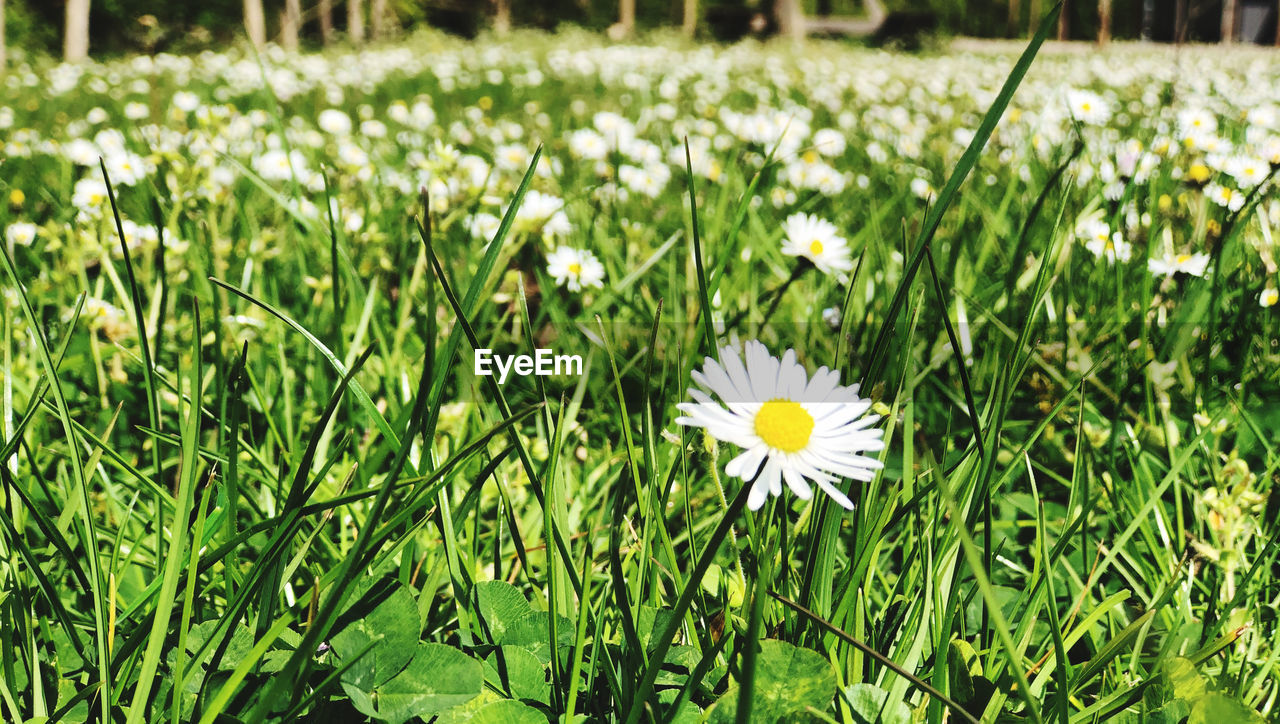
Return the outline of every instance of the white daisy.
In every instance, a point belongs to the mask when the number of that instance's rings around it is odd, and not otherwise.
[[[574,157],[591,160],[603,160],[607,155],[609,148],[603,136],[592,128],[583,128],[571,132],[568,137],[569,151]]]
[[[1181,111],[1178,118],[1179,135],[1185,139],[1189,138],[1193,139],[1207,136],[1216,132],[1218,126],[1216,117],[1211,113],[1201,108],[1192,108]]]
[[[557,212],[561,211],[565,205],[563,199],[552,194],[544,193],[535,190],[531,190],[526,193],[516,214],[515,223],[518,231],[537,231]]]
[[[319,113],[317,117],[317,126],[323,131],[334,136],[345,136],[351,133],[353,126],[353,122],[347,114],[340,110],[331,108],[327,108]]]
[[[1260,159],[1247,156],[1237,156],[1229,159],[1226,166],[1226,170],[1235,180],[1240,189],[1251,189],[1266,179],[1270,170],[1267,162]]]
[[[1213,203],[1226,208],[1232,212],[1239,211],[1245,203],[1245,195],[1241,192],[1230,187],[1221,185],[1215,182],[1211,182],[1204,188],[1204,193]]]
[[[842,133],[834,129],[825,128],[814,132],[812,141],[814,148],[822,155],[830,157],[837,157],[843,155],[847,147],[846,139]]]
[[[1118,261],[1124,263],[1130,260],[1133,249],[1120,232],[1115,232],[1108,238],[1093,238],[1086,242],[1085,247],[1098,258],[1105,258],[1108,262],[1113,264]]]
[[[790,256],[801,256],[807,258],[823,273],[847,272],[852,269],[853,265],[847,241],[839,235],[836,227],[830,222],[813,215],[799,213],[790,215],[783,223],[784,237],[782,252]]]
[[[1087,125],[1105,125],[1110,118],[1111,114],[1109,104],[1098,95],[1086,90],[1072,89],[1067,91],[1067,100],[1068,108],[1072,117]]]
[[[1148,260],[1148,269],[1153,275],[1170,277],[1178,273],[1183,273],[1199,277],[1205,274],[1209,260],[1209,255],[1204,253],[1196,253],[1194,254],[1181,254],[1175,255],[1169,254],[1160,259],[1152,258]]]
[[[487,241],[493,238],[496,234],[502,221],[496,216],[492,214],[484,212],[479,212],[473,217],[464,222],[464,224],[470,233],[476,240]]]
[[[1125,240],[1120,232],[1112,232],[1108,224],[1095,216],[1088,216],[1077,222],[1076,231],[1077,238],[1084,242],[1085,248],[1098,258],[1105,257],[1108,262],[1113,263],[1117,261],[1126,262],[1131,258],[1131,245]]]
[[[72,205],[86,216],[96,216],[108,199],[105,183],[100,179],[91,176],[78,180],[73,188]]]
[[[1269,286],[1259,294],[1259,305],[1265,308],[1271,307],[1280,302],[1280,291],[1273,287]]]
[[[860,454],[884,449],[883,430],[869,428],[880,416],[868,414],[872,401],[858,397],[858,386],[840,386],[838,372],[821,366],[810,378],[789,348],[780,360],[772,356],[761,342],[749,341],[742,357],[733,345],[720,348],[720,362],[706,357],[701,371],[691,372],[697,387],[687,390],[694,401],[676,405],[683,415],[675,419],[678,424],[703,428],[713,437],[743,449],[724,469],[728,475],[752,482],[747,505],[757,511],[770,495],[781,496],[783,480],[796,496],[806,500],[812,498],[811,482],[843,507],[853,509],[852,501],[833,484],[842,478],[869,482],[882,464],[878,459]]]
[[[603,288],[604,269],[602,263],[589,251],[560,245],[547,256],[547,269],[558,285],[565,286],[571,291],[576,292],[585,287]]]
[[[657,198],[665,187],[671,175],[669,168],[662,163],[646,165],[642,168],[625,164],[620,166],[618,170],[618,180],[632,191],[642,194],[650,198]]]
[[[171,99],[173,106],[184,112],[191,112],[197,109],[200,105],[200,98],[196,94],[189,91],[181,91],[174,93]]]
[[[30,246],[34,241],[39,230],[35,224],[27,222],[14,222],[7,227],[5,231],[6,240],[12,249],[13,246]]]

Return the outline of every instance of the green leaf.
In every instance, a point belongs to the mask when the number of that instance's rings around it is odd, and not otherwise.
[[[1173,698],[1193,702],[1198,700],[1204,696],[1208,690],[1207,682],[1199,673],[1191,661],[1182,657],[1176,657],[1163,664],[1164,676]]]
[[[845,696],[853,710],[853,722],[860,724],[908,724],[911,720],[911,710],[904,701],[888,701],[889,693],[870,683],[855,683],[844,690]]]
[[[1178,724],[1186,719],[1190,713],[1190,707],[1188,703],[1180,699],[1169,702],[1158,709],[1145,713],[1133,720],[1145,724]]]
[[[541,661],[548,664],[551,659],[549,613],[544,611],[536,611],[517,620],[504,638],[504,643],[522,647],[532,653]],[[557,643],[559,647],[571,647],[576,641],[573,621],[564,616],[557,615]]]
[[[665,689],[659,692],[658,698],[663,707],[663,712],[661,720],[667,724],[701,724],[703,720],[703,712],[699,707],[687,699],[681,701],[678,709],[672,712],[671,708],[680,693],[677,689]]]
[[[949,693],[952,698],[959,702],[964,703],[972,701],[976,693],[972,676],[980,676],[982,672],[981,662],[974,648],[966,641],[957,639],[951,641],[948,653],[948,665]]]
[[[751,715],[752,721],[763,724],[804,712],[808,706],[823,712],[829,708],[836,685],[835,675],[829,662],[818,653],[779,640],[767,639],[762,641],[757,660]],[[735,684],[718,700],[711,717],[710,722],[732,722],[736,715],[738,688]]]
[[[1262,717],[1245,705],[1221,693],[1213,692],[1202,698],[1194,703],[1186,724],[1251,724],[1255,722],[1260,724],[1264,721]]]
[[[653,639],[653,633],[654,629],[663,630],[671,623],[672,613],[670,609],[660,609],[647,605],[640,605],[638,612],[637,634],[647,653],[651,653],[657,644]]]
[[[524,595],[514,586],[503,581],[486,581],[475,584],[479,613],[493,643],[500,645],[505,642],[511,629],[524,618],[531,616],[536,613]]]
[[[336,623],[340,630],[329,640],[340,664],[350,661],[350,665],[342,675],[342,681],[364,690],[370,690],[386,682],[403,669],[415,655],[419,636],[419,621],[417,607],[413,597],[405,587],[394,581],[375,584],[350,607]]]
[[[547,724],[548,719],[538,710],[520,702],[512,700],[503,700],[485,704],[468,717],[464,719],[453,719],[449,721],[458,722],[467,722],[467,724]]]
[[[483,688],[483,668],[480,662],[452,647],[436,643],[421,643],[407,667],[386,683],[370,692],[344,682],[342,687],[350,697],[353,706],[362,713],[390,724],[400,724],[415,717],[429,718],[453,707],[464,704],[479,695]]]
[[[469,723],[478,711],[493,703],[507,700],[487,687],[480,695],[465,703],[454,707],[443,712],[434,720],[433,724],[458,724]]]
[[[231,671],[242,658],[248,654],[254,643],[253,634],[247,626],[241,624],[234,627],[225,653],[219,662],[218,671]],[[220,622],[215,618],[192,626],[187,634],[185,643],[188,651],[194,655],[217,630]],[[187,665],[202,668],[207,665],[215,650],[210,647],[196,660],[188,661]],[[177,650],[169,652],[168,662],[171,667]]]
[[[485,676],[487,681],[496,688],[510,693],[512,698],[538,701],[545,704],[549,702],[550,687],[546,677],[547,667],[534,654],[523,648],[516,646],[501,646],[485,659]]]

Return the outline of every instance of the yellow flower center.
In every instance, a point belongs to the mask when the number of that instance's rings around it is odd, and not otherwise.
[[[803,161],[808,164],[815,164],[818,160],[818,155],[816,151],[812,150],[807,150],[803,155]]]
[[[575,276],[579,276],[581,274],[582,268],[580,264],[575,262],[568,265],[568,269],[570,273]]]
[[[824,246],[821,240],[814,239],[811,243],[809,249],[810,253],[815,256],[818,256],[822,254],[824,250]]]
[[[772,448],[790,453],[798,452],[807,446],[814,426],[813,417],[797,402],[781,399],[774,399],[764,403],[756,414],[754,421],[755,431],[764,442]]]
[[[1081,108],[1084,112],[1089,112],[1092,108],[1092,104],[1087,101],[1082,103]]]
[[[1187,254],[1181,254],[1176,257],[1177,264],[1184,264],[1190,261],[1191,256]]]

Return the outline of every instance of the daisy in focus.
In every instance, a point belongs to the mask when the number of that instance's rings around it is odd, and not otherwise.
[[[547,271],[555,280],[558,285],[567,287],[569,291],[576,292],[585,287],[603,288],[604,267],[591,251],[564,246],[559,246],[547,256]]]
[[[706,357],[702,370],[691,372],[696,386],[687,390],[694,401],[679,403],[676,424],[703,428],[713,438],[736,445],[743,451],[726,465],[726,474],[752,482],[747,507],[757,511],[770,495],[781,496],[783,481],[796,496],[806,501],[812,497],[811,482],[846,509],[853,509],[853,502],[833,484],[842,478],[869,482],[883,463],[860,453],[883,450],[882,429],[869,429],[881,416],[870,414],[871,400],[858,397],[858,385],[841,386],[838,372],[821,366],[810,378],[791,348],[779,359],[772,356],[761,342],[749,341],[741,355],[733,344],[720,349],[720,362]]]
[[[798,213],[789,216],[783,223],[784,239],[782,250],[785,255],[805,257],[810,261],[822,272],[828,274],[850,272],[853,267],[851,256],[847,241],[838,234],[838,229],[830,222],[813,215]]]

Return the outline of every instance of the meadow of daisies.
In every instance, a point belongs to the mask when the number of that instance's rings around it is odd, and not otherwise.
[[[894,54],[841,45],[614,45],[569,32],[466,42],[425,34],[394,45],[307,55],[239,51],[10,68],[0,91],[0,329],[0,720],[18,722],[887,722],[1247,722],[1280,713],[1278,427],[1280,423],[1280,193],[1280,63],[1270,50],[1117,46],[1101,51]],[[477,375],[477,350],[508,356],[550,350],[583,362],[549,375]]]

